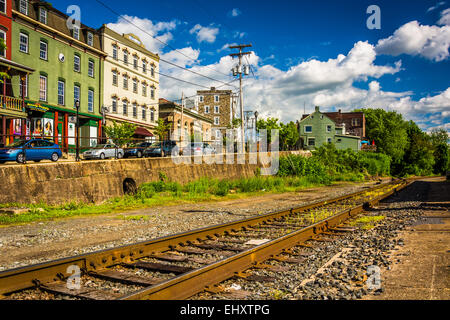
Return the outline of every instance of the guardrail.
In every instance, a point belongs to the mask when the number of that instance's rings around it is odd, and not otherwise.
[[[23,112],[24,108],[23,101],[24,103],[23,99],[6,96],[0,96],[0,105],[4,108],[15,111]]]

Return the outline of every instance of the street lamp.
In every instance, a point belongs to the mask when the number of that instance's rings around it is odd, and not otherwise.
[[[80,101],[78,100],[75,101],[76,115],[76,160],[77,162],[80,161],[79,152],[79,115]]]
[[[255,120],[255,136],[257,147],[257,152],[259,151],[258,140],[258,132],[257,125],[258,115],[259,115],[258,111],[256,111],[254,112]]]

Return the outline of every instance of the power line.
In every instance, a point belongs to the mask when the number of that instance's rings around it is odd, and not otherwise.
[[[116,15],[120,18],[124,19],[125,21],[134,26],[151,37],[165,46],[169,47],[170,48],[176,52],[182,55],[192,61],[197,62],[199,61],[185,54],[167,43],[159,39],[153,35],[152,35],[144,29],[141,28],[132,22],[130,21],[122,15],[118,13],[114,10],[99,0],[94,0]],[[217,70],[211,68],[207,66],[204,66],[207,68],[214,71],[224,75],[228,77],[229,75]],[[218,80],[214,80],[219,82],[221,82]]]

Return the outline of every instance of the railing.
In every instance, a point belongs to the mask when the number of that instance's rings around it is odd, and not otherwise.
[[[22,112],[23,110],[23,99],[19,98],[16,98],[8,96],[0,96],[0,101],[1,107],[11,110]]]

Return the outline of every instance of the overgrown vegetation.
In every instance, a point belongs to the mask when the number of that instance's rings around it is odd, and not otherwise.
[[[400,113],[393,111],[386,111],[382,109],[360,109],[354,111],[359,111],[364,112],[366,119],[366,136],[370,141],[375,140],[377,147],[377,153],[387,155],[392,158],[390,171],[394,176],[445,174],[450,168],[450,152],[448,144],[448,133],[443,129],[433,131],[429,134],[423,131],[412,121],[405,121]]]

